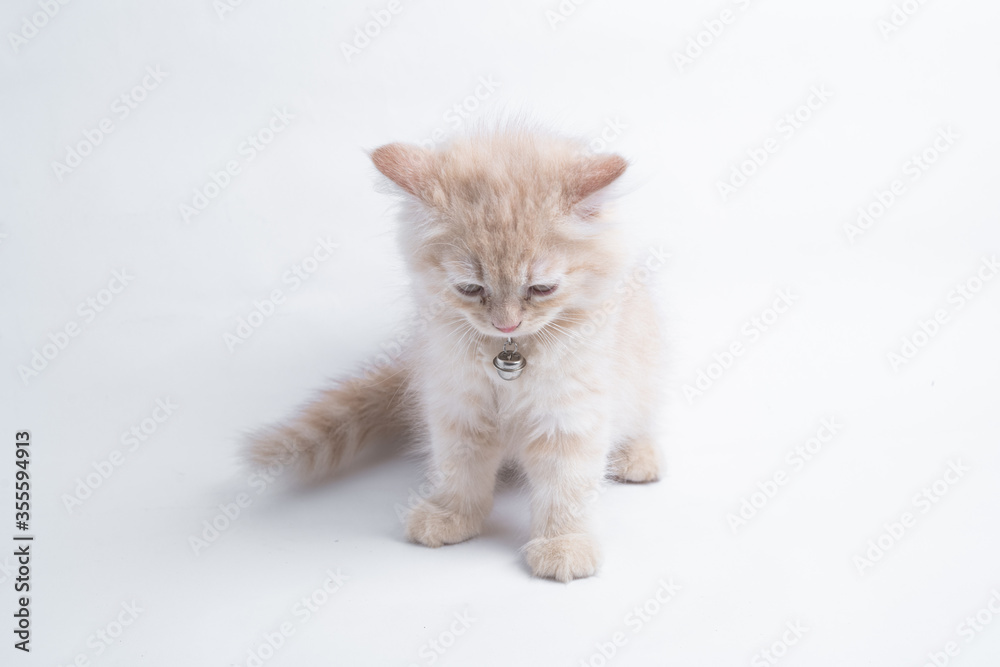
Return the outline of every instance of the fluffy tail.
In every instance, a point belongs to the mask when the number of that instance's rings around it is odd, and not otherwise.
[[[318,398],[307,404],[289,421],[262,428],[249,436],[245,453],[250,465],[256,468],[284,466],[304,481],[314,481],[327,477],[349,462],[364,446],[378,436],[402,434],[410,428],[412,411],[406,379],[408,374],[405,369],[397,365],[387,365],[372,370],[361,376],[350,378],[321,393]]]

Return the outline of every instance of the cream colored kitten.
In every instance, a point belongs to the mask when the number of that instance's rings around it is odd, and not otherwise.
[[[463,138],[436,152],[400,143],[383,146],[371,154],[375,166],[397,186],[404,200],[400,237],[420,309],[438,312],[397,362],[331,387],[287,423],[269,427],[252,437],[248,455],[257,466],[290,460],[305,476],[323,476],[344,463],[378,432],[425,441],[436,490],[410,511],[406,531],[409,539],[433,547],[460,542],[478,534],[491,509],[498,471],[506,461],[518,464],[531,488],[531,539],[523,549],[533,574],[565,581],[595,574],[601,553],[589,525],[598,488],[607,472],[620,481],[647,482],[658,479],[658,458],[651,431],[653,413],[658,406],[657,365],[661,344],[652,305],[647,292],[620,289],[627,267],[619,232],[601,209],[606,190],[627,168],[619,155],[590,155],[583,144],[515,128]],[[527,364],[517,379],[503,380],[493,362],[509,336]]]

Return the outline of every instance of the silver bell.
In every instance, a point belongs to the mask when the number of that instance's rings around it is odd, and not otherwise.
[[[523,357],[517,350],[517,343],[508,338],[503,347],[503,350],[493,359],[493,364],[501,378],[508,381],[517,379],[521,374],[526,366],[526,361]],[[510,344],[513,344],[515,350],[509,352],[506,347]]]

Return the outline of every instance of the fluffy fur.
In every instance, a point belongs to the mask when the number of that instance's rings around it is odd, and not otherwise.
[[[343,464],[379,431],[425,441],[435,491],[411,510],[405,530],[410,540],[433,547],[460,542],[478,534],[491,509],[498,472],[505,463],[515,463],[524,474],[531,492],[531,538],[523,550],[533,574],[565,581],[595,574],[601,555],[590,526],[594,500],[606,473],[621,481],[648,482],[659,478],[659,458],[653,441],[652,418],[659,400],[655,381],[661,344],[651,301],[645,290],[621,289],[628,267],[618,229],[603,210],[608,188],[626,170],[626,161],[617,155],[590,155],[581,143],[521,129],[506,129],[461,139],[437,151],[396,143],[376,149],[370,158],[404,198],[399,239],[413,277],[414,297],[423,309],[437,313],[397,362],[330,388],[289,422],[262,430],[251,439],[248,455],[257,466],[290,461],[305,476],[325,475]],[[518,380],[501,380],[491,363],[510,334],[528,363]]]

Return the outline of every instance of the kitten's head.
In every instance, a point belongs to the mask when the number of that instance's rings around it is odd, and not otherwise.
[[[622,273],[622,256],[615,229],[601,217],[601,199],[605,189],[623,173],[628,163],[617,155],[590,155],[581,143],[520,131],[505,131],[466,138],[437,152],[405,144],[390,144],[376,149],[371,156],[376,167],[402,190],[407,202],[402,240],[420,295],[445,306],[446,312],[460,317],[481,334],[489,336],[528,336],[551,328],[572,327],[610,295],[610,288]]]

